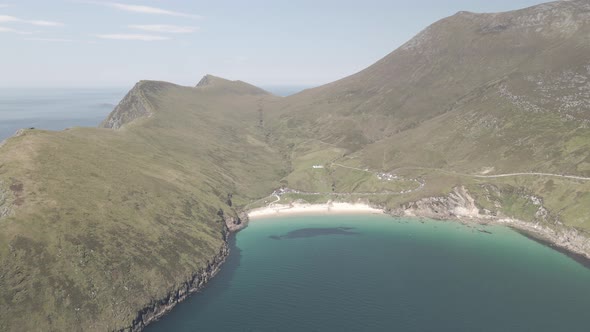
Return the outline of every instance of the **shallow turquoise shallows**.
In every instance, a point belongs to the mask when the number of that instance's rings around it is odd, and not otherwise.
[[[160,321],[149,326],[147,331],[451,331],[590,331],[590,270],[566,256],[503,227],[469,227],[453,222],[405,220],[376,215],[294,216],[256,220],[245,230],[237,234],[232,253],[221,271],[204,290],[178,306]]]

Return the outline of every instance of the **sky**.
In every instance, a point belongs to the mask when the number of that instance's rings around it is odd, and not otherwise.
[[[531,0],[306,0],[202,0],[123,0],[103,1],[81,0],[0,0],[0,88],[59,87],[128,87],[143,79],[168,81],[184,85],[193,85],[206,74],[241,80],[261,86],[316,86],[347,76],[365,68],[397,48],[433,22],[462,10],[477,12],[498,12],[526,7],[547,1]]]

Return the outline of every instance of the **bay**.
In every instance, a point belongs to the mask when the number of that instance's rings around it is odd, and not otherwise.
[[[331,215],[327,216],[293,216],[255,220],[233,240],[231,254],[221,271],[203,290],[175,308],[160,321],[148,326],[147,331],[437,331],[588,331],[588,325],[585,315],[590,305],[590,271],[569,257],[529,239],[508,228],[497,226],[465,226],[455,222],[427,221],[400,219],[377,215]]]

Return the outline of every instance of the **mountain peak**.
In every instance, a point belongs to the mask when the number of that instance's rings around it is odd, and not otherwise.
[[[245,95],[243,94],[262,95],[267,95],[271,93],[248,83],[239,80],[233,81],[219,77],[207,74],[197,83],[196,88],[200,88],[215,89],[219,90],[224,93],[231,93]]]
[[[230,81],[216,76],[209,74],[204,75],[201,80],[197,83],[196,87],[200,87],[207,86],[215,85],[222,82],[232,82]]]
[[[131,122],[136,119],[143,117],[150,117],[153,113],[150,102],[147,100],[145,92],[155,89],[164,82],[146,81],[139,81],[127,94],[103,122],[98,126],[104,128],[119,129],[124,125]]]

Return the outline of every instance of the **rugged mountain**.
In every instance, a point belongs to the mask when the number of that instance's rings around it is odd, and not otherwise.
[[[308,90],[289,98],[288,106],[275,113],[281,117],[282,130],[291,123],[306,127],[311,136],[353,148],[358,148],[405,130],[417,127],[423,122],[452,110],[502,81],[515,79],[519,75],[537,83],[529,74],[536,74],[556,78],[567,73],[587,75],[588,34],[590,17],[588,1],[560,1],[512,12],[493,14],[481,14],[462,12],[433,24],[407,43],[370,67],[354,75],[316,89]],[[589,105],[577,104],[577,114]],[[577,99],[584,99],[583,95],[579,94]],[[561,80],[567,80],[567,76],[561,76]],[[299,127],[295,131],[299,135]]]
[[[139,82],[102,125],[116,129],[75,128],[61,132],[27,130],[7,141],[0,151],[0,171],[3,217],[0,222],[0,330],[35,330],[42,326],[49,330],[108,330],[130,327],[134,321],[141,324],[140,310],[162,299],[173,299],[186,290],[198,271],[208,271],[211,265],[224,251],[227,231],[223,218],[237,215],[229,204],[239,205],[266,195],[278,186],[282,165],[276,151],[269,147],[258,126],[258,104],[271,95],[243,93],[251,89],[249,85],[232,83],[229,90],[225,81],[202,88],[180,87],[166,82]]]
[[[209,89],[213,89],[216,93],[232,93],[236,94],[259,95],[270,95],[270,93],[262,89],[248,83],[240,81],[232,81],[228,80],[208,74],[201,79],[195,87],[200,88],[205,91],[209,91]]]
[[[573,185],[558,178],[526,176],[489,179],[443,174],[445,170],[455,174],[486,175],[513,173],[548,173],[590,176],[590,133],[588,126],[590,103],[590,2],[578,0],[554,2],[506,13],[484,14],[462,12],[433,24],[407,43],[367,69],[336,82],[278,101],[266,111],[273,132],[282,133],[285,144],[321,142],[316,150],[340,148],[351,166],[385,171],[396,170],[415,176],[431,176],[423,192],[432,195],[451,192],[453,184],[461,182],[479,183],[486,181],[505,186],[507,191],[520,191],[545,197],[546,202],[559,220],[587,229],[587,216],[590,212],[585,182]],[[528,219],[534,219],[535,208],[524,202],[515,211],[529,210]],[[299,181],[306,189],[315,190],[316,179],[306,183]],[[405,199],[391,197],[383,204],[396,205]],[[470,189],[481,190],[479,184]]]
[[[227,227],[225,220],[238,221],[238,212],[265,202],[261,200],[281,185],[305,192],[282,198],[314,201],[363,199],[393,211],[421,211],[451,217],[457,213],[440,212],[447,206],[459,211],[467,200],[473,214],[518,219],[563,234],[560,241],[575,237],[583,248],[590,225],[590,164],[590,131],[588,127],[590,100],[590,1],[557,1],[517,11],[494,14],[459,13],[438,22],[366,70],[333,83],[282,99],[249,84],[206,75],[194,88],[162,82],[140,81],[98,128],[74,128],[60,132],[24,130],[0,147],[0,255],[0,330],[34,330],[44,325],[49,330],[95,330],[137,328],[208,279],[226,255]]]

